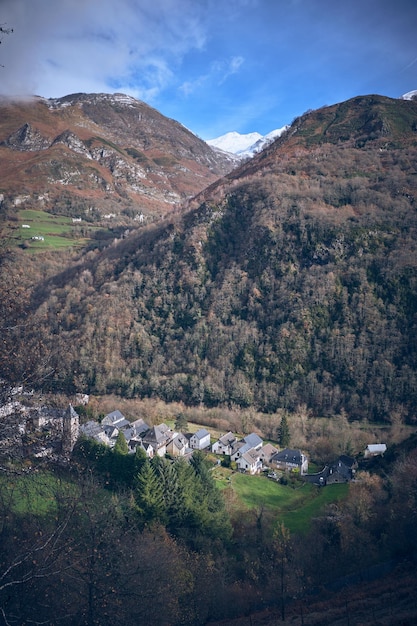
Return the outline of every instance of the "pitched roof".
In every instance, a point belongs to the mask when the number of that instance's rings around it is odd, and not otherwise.
[[[209,433],[206,429],[202,428],[204,429],[199,429],[198,431],[193,434],[193,436],[200,440],[206,437],[210,434]]]
[[[243,438],[243,441],[249,445],[252,448],[262,445],[263,441],[256,433],[251,433]]]
[[[119,425],[119,423],[123,422],[127,422],[128,425],[129,423],[125,418],[123,414],[118,410],[116,410],[108,414],[103,418],[102,423],[106,425]]]
[[[236,440],[236,438],[230,430],[229,432],[219,438],[219,442],[226,446],[229,445],[233,444]]]
[[[271,458],[275,461],[290,463],[294,463],[295,464],[300,465],[302,461],[302,455],[300,450],[289,449],[287,448],[277,453]]]

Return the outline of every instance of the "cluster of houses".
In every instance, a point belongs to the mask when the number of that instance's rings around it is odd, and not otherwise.
[[[101,422],[89,421],[80,427],[80,433],[110,447],[114,446],[121,431],[125,437],[129,452],[134,453],[139,446],[150,459],[155,455],[162,456],[168,454],[174,457],[190,457],[195,450],[209,450],[219,456],[229,456],[231,461],[235,462],[238,470],[251,474],[255,474],[267,468],[291,471],[296,471],[303,475],[308,473],[308,461],[305,455],[299,450],[286,449],[279,451],[276,447],[269,443],[264,444],[263,440],[256,433],[252,433],[240,439],[230,431],[211,444],[210,432],[203,428],[194,433],[183,433],[174,431],[164,423],[150,427],[142,418],[130,423],[118,409],[104,417]]]
[[[18,433],[21,440],[30,441],[23,446],[31,456],[52,458],[58,445],[60,452],[69,457],[78,437],[82,435],[113,448],[121,432],[125,438],[129,453],[135,453],[138,447],[142,449],[148,457],[169,455],[173,458],[181,457],[190,458],[195,450],[210,451],[220,457],[229,457],[236,465],[237,470],[253,475],[266,470],[271,478],[278,478],[275,470],[297,473],[307,481],[321,486],[337,482],[348,482],[354,478],[357,467],[355,459],[343,454],[333,463],[326,465],[322,471],[314,474],[308,473],[308,460],[301,450],[287,448],[280,450],[270,443],[265,443],[259,435],[252,433],[241,438],[229,431],[212,443],[210,434],[204,427],[193,433],[183,433],[174,431],[164,423],[150,427],[143,419],[128,421],[118,409],[108,414],[100,422],[90,421],[80,424],[78,415],[71,405],[65,410],[41,407],[27,410],[12,404],[0,408],[0,415],[4,420],[11,414],[21,415],[18,426],[10,424],[14,434]],[[364,453],[364,460],[385,454],[387,448],[386,444],[369,444]],[[28,423],[38,432],[43,430],[49,436],[32,440],[28,436]],[[4,444],[9,444],[13,437],[5,431]],[[50,436],[55,432],[56,436]]]

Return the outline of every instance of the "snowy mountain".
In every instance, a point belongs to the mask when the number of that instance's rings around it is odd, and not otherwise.
[[[217,138],[212,139],[205,142],[210,146],[235,155],[241,158],[248,158],[259,152],[267,145],[282,134],[289,126],[285,126],[281,128],[274,130],[264,136],[257,132],[245,134],[241,134],[235,131],[229,132]]]
[[[416,100],[417,98],[417,90],[413,90],[401,96],[401,99],[406,100]]]

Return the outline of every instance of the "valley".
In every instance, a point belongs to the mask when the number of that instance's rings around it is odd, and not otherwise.
[[[214,150],[177,123],[140,102],[121,95],[77,94],[54,100],[1,101],[0,144],[0,369],[2,405],[10,401],[12,388],[34,389],[27,402],[62,410],[80,394],[91,397],[81,419],[99,422],[118,406],[130,422],[141,418],[152,426],[183,419],[194,428],[206,427],[214,439],[230,431],[241,437],[255,433],[271,443],[281,443],[286,422],[285,444],[307,453],[316,472],[345,454],[360,460],[355,481],[321,488],[284,472],[280,483],[265,476],[248,476],[233,465],[198,453],[189,463],[128,453],[120,443],[112,448],[82,438],[70,458],[40,456],[35,460],[2,449],[0,492],[1,521],[0,608],[7,623],[43,623],[121,625],[150,621],[156,612],[167,626],[254,623],[353,624],[354,602],[359,622],[412,624],[415,617],[413,574],[416,556],[417,258],[417,101],[368,95],[303,114],[254,157],[243,162]],[[384,614],[363,607],[364,598],[373,598],[379,586],[386,601]],[[364,460],[367,445],[386,442],[384,456]],[[334,581],[346,581],[344,595],[335,597]],[[11,422],[2,415],[3,434],[7,439]],[[377,581],[367,580],[374,568],[381,568]],[[404,580],[404,592],[388,580]]]

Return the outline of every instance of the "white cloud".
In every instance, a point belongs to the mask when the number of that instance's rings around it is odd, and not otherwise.
[[[204,5],[190,0],[58,0],[2,0],[1,21],[15,30],[2,45],[0,61],[4,66],[0,80],[0,92],[9,94],[24,93],[37,93],[44,96],[59,96],[75,91],[107,91],[117,84],[119,89],[135,90],[139,93],[156,94],[172,80],[174,70],[186,53],[193,49],[199,49],[205,44]]]
[[[210,64],[209,70],[206,74],[202,74],[192,81],[187,81],[180,85],[179,90],[184,96],[189,96],[201,89],[206,84],[211,86],[212,84],[221,85],[231,76],[239,71],[245,59],[241,56],[236,56],[226,60],[218,60]]]

